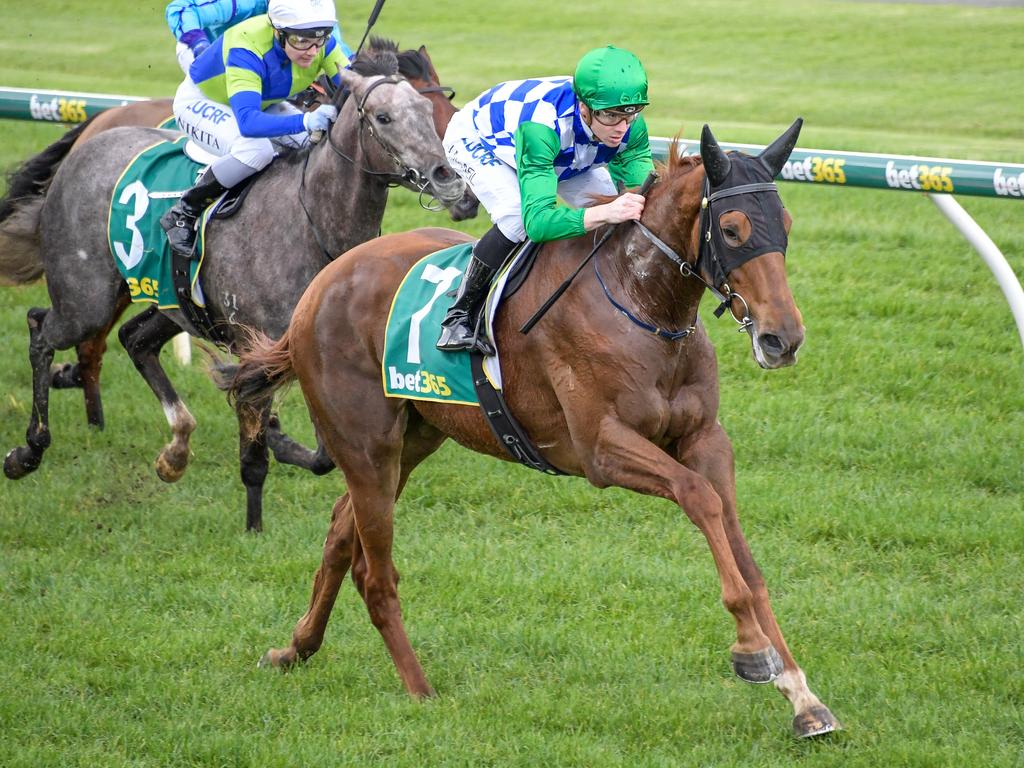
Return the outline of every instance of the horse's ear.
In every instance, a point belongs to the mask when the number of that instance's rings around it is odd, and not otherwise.
[[[802,118],[797,118],[789,128],[770,145],[763,150],[758,157],[763,165],[771,174],[773,178],[779,174],[796,145],[803,122]]]
[[[730,159],[720,147],[707,124],[702,128],[700,150],[705,170],[711,185],[716,187],[721,185],[729,174],[731,163]]]
[[[434,82],[439,82],[439,76],[438,76],[431,59],[428,53],[425,45],[421,45],[417,51],[426,64],[430,75]]]

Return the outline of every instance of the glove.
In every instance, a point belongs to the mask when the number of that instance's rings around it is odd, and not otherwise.
[[[191,64],[193,63],[195,57],[190,48],[185,43],[177,42],[175,52],[180,67],[185,74],[189,74]]]
[[[196,58],[204,51],[210,47],[210,43],[204,32],[199,29],[187,31],[181,36],[180,41],[188,46]]]
[[[330,124],[337,118],[338,113],[335,107],[328,105],[324,105],[314,111],[305,113],[303,117],[303,124],[306,130],[310,132],[329,130]]]

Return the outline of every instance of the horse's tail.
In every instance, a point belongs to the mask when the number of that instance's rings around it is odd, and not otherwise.
[[[212,361],[210,373],[217,387],[227,393],[228,400],[237,407],[259,410],[262,405],[272,398],[275,392],[295,379],[290,353],[290,333],[286,331],[280,340],[275,341],[258,330],[242,326],[241,332],[244,339],[243,350],[236,365],[216,359]]]
[[[26,161],[7,176],[7,192],[0,202],[0,284],[15,285],[33,282],[44,274],[39,252],[38,232],[41,212],[46,192],[58,167],[93,118],[85,122],[68,131],[59,139],[44,150]]]

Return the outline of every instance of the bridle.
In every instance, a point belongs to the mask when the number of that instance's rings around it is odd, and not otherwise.
[[[351,157],[335,142],[332,131],[333,125],[327,129],[327,144],[334,153],[362,172],[373,177],[385,177],[387,187],[398,187],[405,181],[418,189],[420,206],[426,210],[438,210],[423,202],[423,198],[431,184],[420,171],[407,165],[375,131],[372,122],[365,109],[368,97],[376,88],[384,84],[396,85],[408,81],[403,77],[394,74],[379,78],[371,83],[356,106],[357,118],[357,133],[360,152],[365,155],[363,135],[367,132],[377,142],[387,155],[398,167],[401,173],[375,171],[359,163]],[[311,152],[307,152],[304,159],[298,198],[318,244],[328,261],[333,258],[326,247],[306,205],[303,194],[308,163]],[[349,92],[340,89],[333,101],[340,112]],[[440,92],[450,91],[454,97],[454,90],[445,86],[435,86]],[[428,91],[417,89],[421,93]]]
[[[346,154],[335,142],[332,130],[327,132],[328,144],[333,152],[366,174],[375,177],[384,177],[388,179],[387,186],[392,187],[398,186],[403,182],[407,182],[418,190],[421,195],[425,193],[430,183],[420,171],[407,165],[375,131],[372,120],[368,117],[365,107],[369,95],[378,87],[384,84],[396,85],[409,81],[398,75],[388,75],[372,82],[366,90],[356,107],[358,122],[358,139],[360,151],[365,155],[363,133],[368,133],[378,144],[389,158],[397,165],[401,173],[375,171],[358,164],[355,159]]]
[[[715,317],[720,317],[728,309],[732,310],[735,299],[742,303],[742,313],[738,318],[734,310],[730,312],[739,325],[738,332],[750,332],[753,326],[746,300],[738,293],[732,290],[727,281],[728,273],[744,262],[734,264],[728,271],[713,242],[712,229],[715,220],[712,214],[712,204],[716,201],[728,197],[778,191],[775,182],[763,182],[738,185],[711,192],[709,179],[705,176],[700,212],[697,261],[693,266],[638,220],[633,222],[642,235],[664,255],[676,264],[681,275],[698,281],[718,299],[720,304],[714,311]],[[595,271],[606,296],[615,308],[640,327],[665,339],[674,341],[684,339],[696,329],[696,315],[692,324],[685,329],[674,331],[663,329],[642,321],[613,298],[601,275],[595,258]]]

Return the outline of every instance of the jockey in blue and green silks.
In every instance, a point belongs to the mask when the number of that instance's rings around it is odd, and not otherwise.
[[[647,75],[635,54],[609,46],[590,51],[578,63],[574,77],[549,77],[506,82],[489,89],[459,111],[450,122],[443,142],[450,165],[467,183],[493,219],[493,226],[478,242],[456,298],[443,321],[437,348],[447,351],[473,349],[493,355],[489,342],[474,330],[475,317],[495,273],[515,245],[527,238],[540,242],[580,236],[603,225],[641,218],[645,198],[633,193],[624,193],[608,203],[584,208],[594,195],[616,195],[615,180],[629,186],[640,186],[653,167],[647,129],[641,112],[648,103]],[[570,206],[558,205],[560,195]]]
[[[333,0],[270,0],[267,15],[256,16],[230,28],[194,60],[174,99],[173,109],[179,128],[199,146],[218,157],[192,188],[183,193],[181,200],[160,219],[174,252],[189,255],[194,249],[197,219],[205,207],[227,190],[270,164],[279,146],[300,147],[308,143],[310,132],[327,130],[337,115],[336,107],[326,105],[306,114],[285,100],[306,89],[322,73],[340,86],[339,69],[348,65],[348,60],[331,36],[336,21]]]
[[[191,64],[211,43],[233,26],[252,17],[266,14],[268,10],[268,0],[171,0],[166,7],[165,16],[168,26],[176,41],[176,56],[183,71],[188,74]],[[332,35],[346,58],[351,58],[352,52],[343,39],[340,28],[336,23]]]

